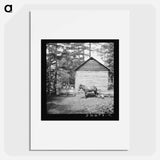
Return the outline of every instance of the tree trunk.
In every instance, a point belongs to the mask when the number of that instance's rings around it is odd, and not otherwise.
[[[57,88],[56,90],[57,86],[57,76],[58,68],[57,55],[57,46],[54,52],[55,52],[55,57],[56,65],[55,70],[55,74],[54,87],[54,94],[57,95]]]
[[[54,87],[54,93],[56,96],[57,92],[56,88],[57,84],[57,69],[55,70],[55,74]],[[56,63],[57,63],[57,62],[56,61]]]
[[[49,96],[51,93],[50,94],[51,81],[51,59],[49,54],[49,70],[48,75],[49,73],[49,79],[48,92]]]
[[[91,57],[91,43],[89,43],[89,57]]]

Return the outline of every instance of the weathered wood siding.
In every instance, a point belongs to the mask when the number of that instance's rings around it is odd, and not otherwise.
[[[80,70],[76,71],[75,80],[75,88],[77,93],[78,91],[79,85],[82,84],[88,86],[86,87],[92,86],[96,86],[98,89],[99,90],[103,93],[107,93],[108,89],[108,81],[109,75],[108,77],[108,72],[104,67],[105,71],[82,71]]]

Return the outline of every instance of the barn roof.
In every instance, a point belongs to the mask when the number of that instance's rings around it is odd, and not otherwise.
[[[95,58],[91,57],[83,63],[75,69],[75,71],[83,69],[81,70],[98,70],[96,71],[100,70],[104,70],[105,72],[105,70],[110,71],[110,69],[105,66],[97,60]],[[86,65],[87,67],[87,63],[88,65],[90,61],[94,61],[94,63],[89,64],[92,65],[88,68],[84,67]],[[99,67],[95,68],[95,65],[99,65]]]

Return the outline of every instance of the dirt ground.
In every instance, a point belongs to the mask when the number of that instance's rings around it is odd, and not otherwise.
[[[85,98],[85,97],[81,95],[76,95],[78,96],[57,96],[50,99],[47,103],[48,113],[51,114],[106,114],[111,115],[115,112],[114,111],[113,97],[105,97],[101,98],[95,97],[91,97]]]

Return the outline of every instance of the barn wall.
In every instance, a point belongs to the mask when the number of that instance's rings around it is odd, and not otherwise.
[[[78,88],[80,84],[86,85],[87,87],[95,85],[93,86],[95,86],[99,89],[97,90],[101,90],[101,92],[106,93],[107,93],[108,89],[107,90],[108,86],[108,71],[77,71],[75,77],[75,88],[77,93],[78,89]]]

